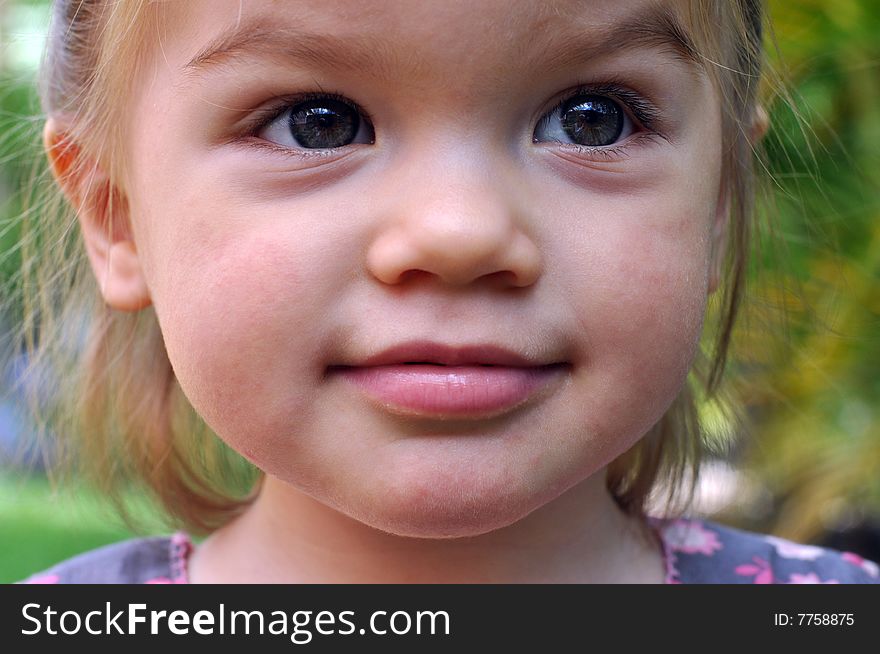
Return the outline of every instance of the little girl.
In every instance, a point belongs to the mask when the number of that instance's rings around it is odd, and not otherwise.
[[[662,482],[680,480],[698,459],[700,430],[688,373],[715,392],[743,285],[752,209],[752,148],[766,130],[766,117],[756,99],[761,60],[761,0],[341,1],[193,0],[189,2],[58,0],[44,75],[45,143],[51,169],[79,225],[69,231],[72,213],[40,218],[43,266],[24,271],[37,287],[34,361],[51,361],[65,384],[52,411],[56,432],[82,435],[75,450],[113,493],[136,480],[146,483],[183,531],[173,537],[132,540],[77,557],[30,579],[45,582],[456,582],[821,583],[878,581],[877,566],[852,555],[750,534],[700,520],[647,517],[646,498]],[[712,356],[704,363],[698,351],[708,297],[714,293],[723,309]],[[245,493],[230,490],[233,466],[221,441],[260,471]],[[196,548],[187,534],[211,534]]]

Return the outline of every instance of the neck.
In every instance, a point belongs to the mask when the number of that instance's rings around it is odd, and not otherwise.
[[[257,500],[242,516],[216,532],[199,547],[191,560],[190,577],[193,582],[355,583],[663,583],[664,573],[659,544],[642,521],[624,515],[604,487],[604,474],[597,474],[512,525],[473,537],[446,539],[423,539],[398,536],[379,531],[318,502],[283,482],[268,477]]]

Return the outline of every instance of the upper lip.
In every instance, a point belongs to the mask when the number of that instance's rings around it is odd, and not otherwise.
[[[450,345],[428,341],[412,341],[396,345],[364,359],[355,365],[364,367],[406,363],[418,363],[423,362],[447,365],[492,365],[518,367],[533,367],[546,365],[559,362],[533,360],[496,344],[478,344]]]

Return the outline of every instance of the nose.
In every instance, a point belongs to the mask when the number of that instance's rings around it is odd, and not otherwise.
[[[367,265],[373,276],[385,284],[400,284],[415,272],[430,274],[448,285],[466,285],[479,279],[493,277],[511,287],[524,287],[534,284],[540,275],[542,265],[540,251],[533,237],[529,235],[527,221],[514,183],[506,176],[492,176],[468,166],[453,173],[435,168],[423,175],[405,174],[398,177],[398,182],[384,197],[396,198],[389,207],[383,226],[370,245],[367,256]]]

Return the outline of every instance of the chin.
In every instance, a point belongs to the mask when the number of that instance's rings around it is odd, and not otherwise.
[[[354,518],[381,531],[401,537],[432,539],[447,539],[475,537],[506,527],[522,519],[542,504],[544,500],[527,492],[525,488],[511,484],[488,483],[484,478],[481,483],[456,484],[426,483],[407,485],[398,483],[378,496],[369,495],[360,510],[348,514]]]
[[[434,511],[426,511],[416,514],[401,515],[399,512],[393,515],[371,515],[360,521],[374,528],[395,536],[410,538],[431,539],[451,539],[477,537],[508,526],[523,518],[529,512],[510,514],[505,512],[468,509],[457,511],[449,510],[453,507],[444,507]]]

